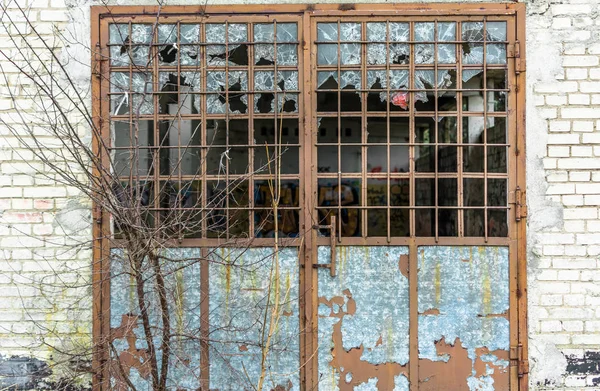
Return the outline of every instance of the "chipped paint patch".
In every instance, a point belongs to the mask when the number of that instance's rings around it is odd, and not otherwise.
[[[318,273],[319,283],[318,291],[319,301],[319,388],[325,390],[408,390],[407,367],[409,356],[409,302],[408,280],[399,266],[408,254],[408,247],[374,247],[345,246],[337,248],[337,277],[330,277],[329,270],[320,269]],[[318,248],[319,263],[328,263],[330,255],[328,246]]]
[[[232,249],[222,248],[212,250],[210,258],[214,261],[209,264],[210,286],[210,313],[209,317],[211,346],[210,355],[210,389],[219,391],[252,389],[256,386],[261,367],[261,347],[265,340],[262,332],[269,323],[274,296],[275,288],[269,289],[270,284],[274,284],[274,277],[270,278],[271,268],[275,261],[273,248]],[[294,248],[281,248],[278,255],[280,276],[279,291],[280,295],[281,315],[271,342],[271,349],[267,357],[267,378],[263,389],[280,391],[299,390],[299,308],[298,304],[299,286],[298,251]],[[269,316],[265,318],[265,311]]]
[[[508,247],[449,247],[433,246],[419,248],[418,294],[419,328],[418,332],[420,369],[419,378],[421,390],[453,389],[463,389],[487,391],[508,389],[509,373],[508,353],[509,349],[509,322],[507,318],[509,303]]]
[[[164,272],[169,302],[172,306],[170,314],[172,333],[179,335],[171,340],[171,359],[167,385],[169,389],[186,390],[195,390],[199,388],[200,348],[199,336],[200,320],[200,248],[174,248],[161,251],[161,264]],[[112,341],[118,355],[118,359],[128,373],[129,380],[139,389],[148,389],[151,383],[147,346],[139,314],[135,282],[130,270],[126,254],[122,249],[112,249],[111,254],[111,315],[110,320]],[[161,328],[156,294],[153,290],[152,272],[145,266],[143,274],[146,279],[145,290],[148,295],[150,324]],[[112,356],[111,381],[114,390],[128,390],[129,388],[120,377],[120,372],[117,366],[116,357]],[[159,333],[155,333],[155,345],[160,344]],[[163,359],[159,350],[157,356],[159,362]],[[186,337],[180,336],[183,329],[186,333]]]

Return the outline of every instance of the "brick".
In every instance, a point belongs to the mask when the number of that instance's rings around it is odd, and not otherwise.
[[[550,121],[549,122],[549,128],[551,132],[569,132],[571,129],[571,121],[552,120]]]
[[[563,66],[568,67],[585,67],[596,66],[600,63],[598,57],[594,56],[564,56],[563,59]],[[549,91],[552,92],[554,91]],[[558,92],[560,91],[555,91]]]
[[[566,72],[566,78],[570,80],[583,80],[588,78],[588,69],[586,68],[567,68],[565,74]]]
[[[580,135],[576,134],[551,134],[548,137],[548,141],[546,142],[550,145],[551,144],[578,144],[580,139]]]
[[[561,110],[561,114],[563,118],[584,119],[596,119],[600,118],[600,113],[598,109],[592,108],[576,108],[563,107]]]
[[[557,161],[557,166],[561,169],[596,169],[600,168],[600,159],[592,158],[562,158]]]
[[[535,91],[539,93],[555,93],[559,94],[570,92],[576,92],[578,89],[578,82],[552,82],[550,83],[539,83],[535,85]]]
[[[551,11],[553,15],[568,15],[587,14],[591,13],[592,9],[589,5],[584,5],[562,4],[551,5]]]
[[[556,18],[556,17],[552,19],[552,28],[555,29],[566,29],[571,28],[571,19],[567,17]]]
[[[572,171],[568,173],[569,181],[576,182],[586,182],[590,181],[591,175],[590,176],[591,172],[581,171]]]
[[[570,156],[570,147],[566,146],[549,146],[548,149],[548,156],[553,157],[566,157]]]
[[[600,183],[577,183],[576,185],[575,183],[576,193],[579,194],[600,194]]]
[[[594,123],[591,121],[574,121],[573,124],[573,131],[580,132],[593,132],[594,130]]]
[[[568,97],[568,103],[574,105],[589,105],[590,103],[590,95],[584,94],[569,94]]]

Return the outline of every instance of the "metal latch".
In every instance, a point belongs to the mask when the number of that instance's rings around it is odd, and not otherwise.
[[[510,355],[509,357],[511,361],[511,366],[517,366],[517,372],[519,377],[523,377],[524,375],[529,373],[529,364],[528,360],[523,358],[523,348],[521,343],[516,346],[511,346],[510,351]]]
[[[313,229],[330,229],[330,250],[331,256],[330,263],[324,264],[316,263],[318,264],[313,264],[313,267],[318,268],[329,268],[331,277],[336,277],[336,240],[337,236],[336,231],[336,216],[331,216],[329,225],[314,225]]]

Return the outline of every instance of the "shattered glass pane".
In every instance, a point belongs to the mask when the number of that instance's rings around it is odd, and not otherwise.
[[[229,86],[230,90],[239,91],[248,91],[248,79],[246,71],[229,71]]]
[[[361,45],[357,43],[342,43],[340,46],[341,60],[341,64],[347,65],[351,65],[360,64],[361,60]]]
[[[162,24],[158,26],[158,43],[177,43],[177,24]]]
[[[383,89],[387,88],[387,79],[385,70],[367,70],[367,89]]]
[[[278,94],[278,104],[277,108],[278,112],[298,112],[298,94],[292,93],[286,93],[282,94]]]
[[[481,69],[466,69],[468,70],[463,70],[462,75],[462,79],[463,83],[467,82],[475,77],[482,77],[483,75],[483,70]]]
[[[433,70],[417,70],[415,73],[415,78],[414,82],[417,89],[433,89],[435,84],[434,75],[435,75]],[[428,93],[424,91],[415,92],[415,100],[425,103],[429,101]]]
[[[152,41],[153,32],[152,25],[142,24],[132,24],[131,29],[131,43],[136,44],[150,44]]]
[[[129,65],[130,61],[133,60],[133,64],[143,66],[150,65],[151,62],[149,46],[139,46],[141,45],[129,46],[124,45],[122,46],[111,46],[110,50],[111,54],[111,66],[125,66]]]
[[[361,41],[361,23],[340,23],[340,41],[351,41],[349,42]]]
[[[451,89],[456,88],[456,70],[438,70],[438,76],[437,81],[438,85],[438,89]]]
[[[110,24],[109,29],[109,44],[122,44],[128,40],[129,34],[129,24]]]
[[[506,41],[507,37],[506,30],[506,22],[486,22],[487,36],[487,41]]]
[[[409,74],[408,70],[391,70],[389,75],[390,79],[390,89],[404,89],[408,88],[409,80]]]
[[[319,89],[338,89],[338,82],[337,71],[322,71],[317,73],[317,85]]]
[[[462,41],[483,41],[483,22],[462,22]]]
[[[190,66],[194,66],[199,65],[200,60],[199,51],[199,46],[182,45],[181,50],[180,57],[181,61],[181,65]]]
[[[375,41],[381,41],[385,42],[387,37],[386,27],[386,23],[376,22],[378,23],[367,23],[367,40],[372,42]]]
[[[486,62],[489,64],[506,64],[506,48],[505,44],[486,44]]]
[[[456,41],[456,22],[439,22],[438,24],[437,41]]]
[[[410,55],[410,49],[408,44],[390,44],[390,63],[395,64],[408,64]]]
[[[181,24],[180,27],[180,44],[185,44],[200,43],[200,24]]]
[[[298,60],[297,45],[295,44],[277,44],[277,63],[280,65],[298,65]]]
[[[438,44],[437,48],[438,50],[438,62],[445,64],[456,63],[456,52],[454,44]]]
[[[110,89],[111,93],[116,93],[116,95],[111,95],[111,113],[114,115],[120,115],[129,113],[131,103],[134,114],[153,114],[152,85],[152,80],[151,75],[139,72],[132,73],[131,82],[131,89],[129,85],[130,81],[130,77],[128,72],[113,72],[111,75],[111,85]]]
[[[225,24],[205,24],[205,43],[225,43]]]
[[[201,90],[200,80],[201,74],[198,72],[182,72],[180,73],[182,80],[182,85],[190,86],[192,92],[200,92]]]
[[[415,64],[432,64],[434,61],[434,44],[415,44]]]
[[[360,71],[341,71],[341,89],[361,89],[361,75]]]
[[[206,91],[225,91],[225,71],[209,71],[206,75],[207,79],[206,80],[207,84],[206,85]]]
[[[206,46],[206,50],[207,64],[210,66],[224,66],[225,64],[226,53],[225,52],[225,45],[210,45]]]
[[[246,24],[228,24],[228,43],[239,43],[248,41],[247,26]]]
[[[278,71],[278,78],[277,87],[279,91],[295,90],[299,90],[298,81],[298,71]]]
[[[254,42],[274,42],[274,24],[257,23],[259,24],[254,24]]]
[[[177,60],[177,54],[178,52],[174,45],[170,44],[168,45],[163,45],[159,46],[158,51],[159,49],[158,56],[160,65],[169,65],[173,63]]]
[[[273,45],[269,44],[255,44],[254,49],[255,65],[270,65],[274,64],[274,50]]]
[[[262,94],[254,94],[254,113],[269,113],[274,112],[274,93],[264,93]]]
[[[318,41],[337,41],[338,37],[338,28],[337,23],[317,23],[317,31],[318,35],[317,37]]]
[[[338,48],[337,44],[317,44],[318,56],[318,65],[333,65],[337,64]]]
[[[229,107],[229,113],[239,113],[243,114],[247,112],[248,104],[248,95],[244,94],[231,94],[230,92],[229,99],[230,100]]]
[[[483,44],[463,43],[462,47],[463,51],[463,64],[483,64]]]
[[[391,42],[404,42],[408,41],[409,37],[409,23],[400,23],[394,22],[389,24],[389,37]]]
[[[434,36],[435,26],[433,22],[422,22],[418,23],[415,23],[414,32],[416,41],[434,41]]]
[[[369,65],[377,65],[386,64],[387,57],[386,44],[375,43],[377,44],[367,44],[367,61]]]
[[[297,23],[277,23],[277,42],[296,42],[297,40],[298,32]]]
[[[221,114],[225,112],[225,99],[220,96],[216,94],[209,94],[206,98],[206,112],[209,114]]]
[[[274,71],[255,71],[254,78],[254,89],[258,91],[274,91]]]

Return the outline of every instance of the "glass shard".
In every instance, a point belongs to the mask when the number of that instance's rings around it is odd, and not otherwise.
[[[298,34],[298,28],[296,23],[277,23],[277,33],[276,37],[278,42],[295,42],[299,39],[297,38]]]
[[[421,22],[419,23],[415,23],[414,32],[416,41],[434,41],[434,33],[435,27],[434,23],[430,22]]]
[[[127,42],[129,37],[129,24],[110,24],[109,29],[109,44],[122,44]]]
[[[318,58],[318,65],[333,65],[337,64],[338,54],[338,46],[335,44],[317,44]]]
[[[317,23],[317,37],[318,41],[338,41],[338,28],[337,23]]]
[[[401,23],[393,22],[389,24],[389,40],[392,42],[404,42],[408,41],[409,37],[409,23]]]
[[[483,41],[484,37],[483,30],[483,22],[462,22],[462,40],[471,42],[476,41]]]
[[[361,45],[357,43],[342,43],[340,46],[341,64],[346,65],[353,65],[360,64],[361,60]]]
[[[385,42],[387,37],[386,27],[386,23],[379,22],[375,23],[371,22],[372,23],[367,23],[367,40],[372,42],[375,41]]]
[[[486,22],[487,38],[488,41],[506,41],[507,37],[506,30],[506,22]]]
[[[487,44],[486,49],[486,62],[489,64],[506,64],[506,48],[505,44]]]
[[[361,75],[360,71],[341,71],[341,89],[361,89]]]
[[[408,44],[390,44],[390,57],[389,61],[393,64],[409,64],[410,49]]]
[[[456,52],[454,44],[438,44],[437,49],[438,47],[437,59],[439,63],[445,64],[456,63]]]
[[[274,75],[273,71],[255,71],[254,80],[254,89],[258,91],[274,91]]]
[[[361,41],[361,23],[340,23],[340,41],[348,41],[350,42]]]
[[[298,81],[298,71],[278,71],[278,77],[277,86],[279,91],[295,90],[299,90]]]
[[[180,24],[180,44],[194,44],[200,42],[200,24]]]
[[[432,64],[434,61],[434,44],[415,44],[415,64]]]
[[[153,36],[153,32],[152,25],[142,24],[131,24],[131,42],[134,44],[151,44]]]
[[[205,43],[225,43],[225,24],[205,24]]]
[[[377,65],[386,64],[387,59],[387,55],[386,44],[380,43],[374,44],[367,44],[367,61],[369,65]]]
[[[177,42],[177,24],[162,24],[158,26],[158,42],[164,44],[172,44]]]
[[[463,59],[463,63],[468,64],[483,64],[483,44],[463,43],[462,46],[463,56],[462,54]]]
[[[247,26],[246,24],[238,24],[234,23],[228,25],[228,43],[242,43],[248,41]]]
[[[298,65],[298,60],[297,45],[295,44],[277,44],[277,61],[278,65]],[[272,50],[272,46],[270,49]]]
[[[390,70],[389,79],[390,77],[390,89],[404,89],[408,88],[409,78],[409,70]]]
[[[442,42],[447,41],[456,41],[456,22],[438,22],[438,29],[437,36],[438,34],[437,40]]]
[[[265,43],[274,42],[274,24],[270,23],[266,24],[267,23],[259,23],[254,25],[254,41],[260,43]]]
[[[321,71],[317,73],[317,87],[320,89],[337,89],[339,85],[338,80],[337,71]]]
[[[274,64],[274,55],[275,51],[274,49],[274,45],[270,44],[256,44],[254,47],[254,52],[255,52],[254,56],[255,64],[258,65],[270,65]]]

